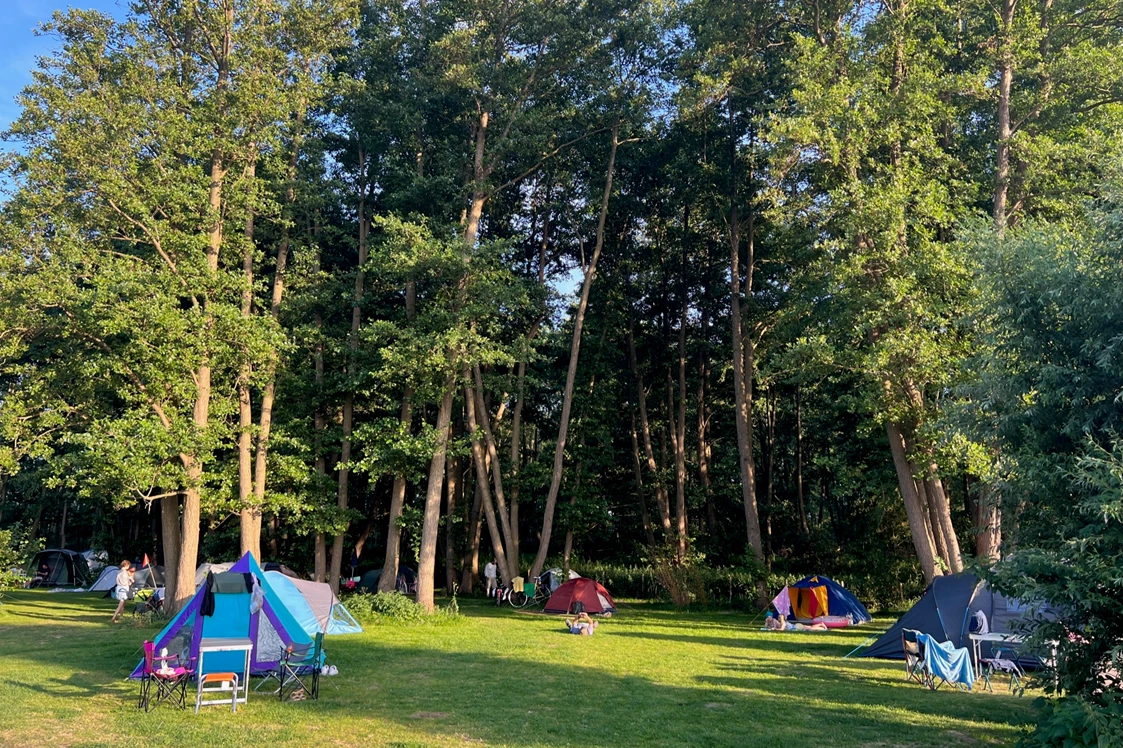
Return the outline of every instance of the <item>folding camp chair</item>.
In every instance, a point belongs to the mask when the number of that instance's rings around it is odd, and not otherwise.
[[[981,658],[980,661],[983,666],[982,674],[984,679],[985,687],[993,693],[992,677],[1000,673],[1009,675],[1009,692],[1020,696],[1024,694],[1024,687],[1023,682],[1024,674],[1017,662],[1017,655],[1013,651],[1002,649],[996,649],[991,658]]]
[[[905,628],[902,632],[902,644],[905,657],[906,681],[914,681],[923,686],[932,688],[931,679],[926,667],[923,646],[918,637],[920,632]]]
[[[287,694],[291,697],[298,692],[302,692],[312,699],[318,699],[319,679],[322,667],[322,653],[323,633],[317,633],[311,644],[289,644],[279,662],[275,677],[279,683],[277,692],[280,700],[284,700]]]
[[[144,655],[144,664],[141,675],[141,683],[138,707],[148,712],[161,702],[167,700],[181,709],[186,708],[185,691],[187,682],[194,674],[193,662],[181,663],[179,654],[162,657],[155,656],[155,644],[147,640],[143,645]]]

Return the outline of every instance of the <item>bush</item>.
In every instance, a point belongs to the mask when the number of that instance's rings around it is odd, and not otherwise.
[[[22,587],[24,580],[23,569],[32,556],[42,548],[43,543],[41,539],[32,539],[27,532],[18,527],[0,530],[0,590],[17,588]]]
[[[371,593],[363,591],[345,596],[343,601],[349,612],[361,623],[377,623],[394,622],[411,624],[418,623],[436,623],[450,621],[459,618],[458,607],[455,596],[447,608],[439,608],[431,614],[427,613],[423,607],[412,599],[398,592],[385,592]]]
[[[1043,710],[1035,729],[1018,744],[1024,748],[1067,748],[1079,746],[1094,746],[1098,748],[1109,748],[1123,745],[1123,703],[1118,695],[1096,701],[1074,696],[1053,700],[1044,701]]]

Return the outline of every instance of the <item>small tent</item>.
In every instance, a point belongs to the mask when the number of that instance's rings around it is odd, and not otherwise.
[[[417,575],[413,570],[403,565],[399,565],[396,580],[395,589],[404,594],[416,592]],[[373,592],[377,592],[382,569],[374,569],[363,574],[359,583],[359,588]]]
[[[778,612],[801,622],[823,623],[829,627],[839,627],[867,623],[873,620],[867,609],[849,590],[826,576],[812,575],[782,589],[772,602]]]
[[[929,634],[941,642],[950,642],[956,647],[970,647],[970,623],[976,612],[981,611],[987,616],[990,633],[1016,633],[1020,622],[1028,617],[1039,614],[1049,615],[1050,611],[1044,606],[1025,605],[1016,600],[1009,599],[992,590],[982,581],[969,573],[936,577],[928,587],[923,597],[861,656],[891,659],[904,659],[902,644],[902,630],[910,629]],[[1025,656],[1023,665],[1037,665],[1036,659]],[[983,642],[983,656],[987,656],[989,643]]]
[[[28,567],[29,587],[81,587],[86,583],[89,573],[86,560],[77,552],[61,549],[48,549],[36,553]]]
[[[236,562],[230,562],[226,563],[202,563],[197,568],[195,580],[195,586],[197,589],[202,586],[206,579],[208,572],[212,572],[216,574],[229,571],[234,566]]]
[[[115,589],[116,581],[116,576],[121,569],[115,565],[111,565],[103,568],[99,576],[89,588],[89,591],[107,591],[111,592]]]
[[[226,572],[220,572],[216,577],[215,589],[209,594],[213,604],[213,614],[204,615],[208,592],[206,585],[199,588],[187,604],[154,639],[156,652],[164,648],[185,658],[197,658],[202,638],[249,638],[253,644],[250,661],[252,674],[274,671],[288,644],[311,644],[314,638],[304,630],[276,592],[252,555],[248,552]],[[231,671],[242,673],[244,659],[241,652],[219,652],[207,656],[204,662],[205,672]],[[262,605],[255,611],[252,606],[252,595],[245,585],[245,573],[257,576],[263,595]],[[141,660],[130,677],[140,678],[144,664]]]
[[[558,586],[547,602],[543,612],[549,613],[566,614],[572,612],[575,603],[579,602],[583,604],[586,612],[591,613],[616,613],[616,607],[608,591],[600,584],[594,580],[582,577],[578,577]]]
[[[361,633],[363,629],[334,594],[328,584],[288,577],[280,571],[265,571],[271,587],[307,633],[311,635],[318,633],[333,635],[338,634]]]

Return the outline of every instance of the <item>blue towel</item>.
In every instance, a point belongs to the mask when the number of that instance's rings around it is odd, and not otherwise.
[[[972,665],[970,651],[966,648],[957,648],[949,642],[937,642],[930,635],[922,633],[917,638],[924,647],[925,653],[925,664],[931,674],[939,677],[953,684],[961,684],[971,690],[974,682],[974,670]]]

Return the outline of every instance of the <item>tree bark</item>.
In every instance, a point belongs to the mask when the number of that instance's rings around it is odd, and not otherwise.
[[[668,542],[672,535],[672,523],[668,496],[661,472],[655,458],[646,403],[646,390],[638,364],[633,329],[629,323],[628,339],[630,363],[637,392],[637,398],[646,464],[654,483],[655,496],[659,513],[664,542]]]
[[[801,391],[798,385],[795,392],[796,418],[796,473],[797,507],[800,518],[800,530],[805,538],[809,533],[804,496],[803,467],[802,432],[802,420]]]
[[[467,409],[468,426],[471,434],[471,449],[476,473],[477,487],[481,491],[483,513],[486,517],[493,551],[502,582],[505,583],[517,574],[512,574],[505,547],[505,539],[501,529],[502,522],[497,520],[496,513],[488,480],[490,453],[486,455],[479,439],[477,412],[484,408],[473,392],[470,384],[466,384],[464,392]],[[490,470],[493,474],[499,472],[499,465],[491,461]]]
[[[477,420],[482,427],[493,484],[500,529],[502,533],[509,578],[518,576],[518,558],[506,502],[502,479],[502,469],[488,412],[482,398],[483,387],[481,374],[478,364],[472,366],[475,386],[474,393],[470,385],[465,394],[474,396],[476,404]],[[469,418],[473,413],[469,408]],[[486,493],[485,501],[489,500]]]
[[[675,438],[673,442],[676,489],[676,515],[677,557],[680,563],[686,559],[688,540],[685,489],[686,475],[685,452],[686,420],[686,349],[687,303],[683,288],[678,345],[678,408]],[[684,254],[683,270],[685,273],[685,251]]]
[[[893,421],[886,421],[886,429],[901,494],[904,502],[913,542],[927,584],[934,578],[943,574],[936,564],[935,552],[927,527],[925,512],[918,495],[911,470],[911,465],[907,458],[907,449],[900,425]]]
[[[1017,0],[1001,0],[999,39],[997,125],[995,185],[992,206],[994,224],[1000,235],[1007,224],[1007,205],[1010,175],[1010,140],[1012,135],[1010,109],[1014,67],[1012,33],[1013,16]]]
[[[594,249],[591,260],[585,271],[580,300],[576,312],[568,367],[550,485],[546,501],[539,548],[530,573],[531,579],[540,576],[548,554],[557,497],[560,490],[566,442],[582,333],[592,283],[595,277],[597,263],[603,247],[605,228],[614,173],[616,155],[619,144],[619,125],[612,127],[610,149],[605,186],[602,196]]]
[[[175,570],[179,568],[178,557],[180,546],[180,497],[177,493],[160,498],[162,547],[163,553],[163,563],[165,570],[165,600],[176,598],[174,586],[176,582]]]
[[[451,596],[455,594],[456,588],[456,578],[454,540],[454,524],[453,519],[459,503],[459,495],[462,491],[462,483],[460,479],[460,461],[458,456],[447,459],[446,466],[446,512],[445,553],[446,593]]]
[[[348,348],[347,374],[353,374],[354,358],[358,348],[358,336],[361,325],[366,263],[369,249],[369,224],[365,211],[367,186],[363,176],[358,209],[359,239],[359,249],[352,308],[352,315]],[[349,507],[349,465],[351,457],[354,393],[349,391],[344,400],[342,411],[342,435],[337,496],[337,506],[342,511]],[[333,539],[329,582],[334,592],[338,593],[339,580],[346,528]],[[360,145],[359,152],[360,169],[365,172],[366,155]]]
[[[482,527],[481,523],[482,501],[482,493],[478,480],[474,486],[474,500],[468,518],[468,524],[466,538],[466,546],[462,566],[461,588],[467,594],[471,594],[474,590],[474,585],[479,576],[479,550]]]
[[[438,437],[436,448],[430,467],[423,516],[422,534],[419,551],[417,601],[428,613],[434,610],[436,546],[439,527],[440,507],[444,481],[446,458],[455,382],[455,375],[450,375],[445,387],[445,393],[441,401],[437,416],[436,430]]]
[[[656,542],[645,498],[643,486],[641,461],[636,428],[635,411],[631,412],[631,432],[634,474],[637,491],[637,498],[640,510],[641,520],[647,545],[650,551],[655,551]]]
[[[976,538],[976,561],[996,561],[1000,559],[999,551],[1001,544],[1001,518],[1000,509],[992,488],[986,481],[981,481],[979,485],[980,495],[978,501],[978,519],[976,524],[978,531]]]

